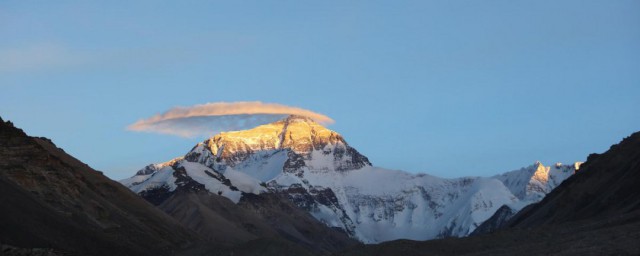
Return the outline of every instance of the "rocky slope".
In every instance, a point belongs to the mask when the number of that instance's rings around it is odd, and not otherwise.
[[[342,136],[304,117],[291,116],[283,120],[244,131],[221,133],[197,145],[184,156],[165,163],[147,166],[122,183],[151,202],[161,202],[172,196],[181,187],[187,184],[227,198],[235,203],[240,203],[248,195],[281,194],[285,196],[300,209],[304,210],[326,225],[339,230],[366,243],[374,243],[402,238],[420,240],[454,236],[466,236],[504,205],[516,211],[527,205],[540,200],[548,192],[576,171],[577,165],[564,166],[560,164],[548,167],[538,163],[531,166],[493,177],[468,177],[453,179],[445,179],[424,174],[413,174],[373,167],[367,158],[348,145]]]
[[[343,233],[329,228],[319,222],[307,213],[299,209],[284,197],[276,193],[254,194],[245,194],[236,204],[227,198],[209,192],[205,189],[187,189],[179,185],[176,192],[157,206],[187,227],[192,229],[203,239],[210,241],[215,241],[218,246],[215,250],[241,247],[245,244],[257,240],[276,241],[281,244],[302,248],[306,253],[323,254],[334,252],[356,245],[357,241],[353,240]],[[212,251],[206,251],[208,256]],[[229,252],[237,253],[234,249]]]
[[[517,211],[506,205],[501,206],[490,218],[485,221],[473,231],[470,235],[476,235],[490,233],[499,229],[505,226],[511,219],[516,213]]]
[[[184,228],[177,222],[117,182],[113,181],[57,148],[49,139],[30,137],[11,123],[0,120],[0,206],[0,243],[34,252],[31,248],[50,248],[45,250],[55,254],[88,255],[170,255],[197,240],[194,233]],[[22,249],[12,249],[11,252],[18,252]]]

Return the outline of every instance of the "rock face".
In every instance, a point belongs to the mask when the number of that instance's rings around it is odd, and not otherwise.
[[[398,239],[422,240],[454,236],[466,236],[496,212],[502,205],[507,205],[516,211],[527,205],[540,200],[547,193],[575,171],[575,166],[556,165],[548,168],[538,163],[531,166],[493,177],[466,177],[454,179],[445,179],[425,174],[413,174],[373,167],[367,158],[348,145],[342,136],[304,117],[291,116],[283,120],[244,131],[221,133],[197,145],[183,157],[166,163],[147,166],[132,177],[121,182],[136,192],[152,200],[148,195],[171,194],[182,184],[177,177],[179,168],[184,168],[186,175],[212,193],[226,197],[237,204],[249,194],[259,195],[273,193],[284,195],[291,202],[325,224],[365,243],[374,243]]]
[[[171,255],[185,245],[198,240],[192,232],[184,228],[177,222],[117,182],[113,181],[57,148],[51,141],[45,138],[28,137],[22,130],[16,128],[9,122],[0,121],[0,203],[2,207],[0,214],[0,244],[6,244],[22,248],[51,248],[63,255]]]
[[[504,205],[498,209],[490,218],[485,221],[470,234],[472,235],[476,235],[490,233],[499,229],[505,226],[511,218],[515,215],[516,211],[507,205]]]
[[[312,252],[318,254],[325,254],[335,252],[356,245],[356,241],[350,238],[343,233],[331,229],[319,222],[307,213],[299,209],[284,197],[275,193],[247,194],[236,204],[226,198],[204,191],[187,191],[179,187],[177,192],[157,206],[187,227],[197,232],[200,237],[208,241],[215,241],[217,246],[234,247],[241,247],[246,243],[260,239],[268,239],[286,243],[304,248],[306,252]]]

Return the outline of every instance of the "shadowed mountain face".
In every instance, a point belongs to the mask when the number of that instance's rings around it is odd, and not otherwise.
[[[471,235],[475,235],[489,233],[499,229],[503,227],[516,213],[513,209],[506,205],[504,205],[497,210],[490,218],[485,221],[477,228],[473,232]]]
[[[120,184],[111,180],[64,152],[47,139],[27,136],[23,131],[0,119],[0,206],[0,244],[6,244],[24,248],[52,248],[61,252],[82,255],[170,255],[192,241],[196,241],[195,234],[184,228],[177,222]]]
[[[187,227],[197,232],[200,237],[209,241],[214,241],[217,246],[216,250],[225,249],[234,254],[238,249],[255,240],[271,241],[280,244],[297,248],[305,253],[324,254],[341,250],[357,245],[357,241],[350,238],[344,233],[329,228],[298,208],[281,195],[277,194],[247,194],[236,204],[224,197],[202,190],[198,191],[179,189],[173,195],[161,203],[158,207]],[[213,249],[205,252],[212,253]]]
[[[457,239],[445,239],[422,242],[401,240],[375,245],[359,247],[342,254],[347,255],[550,255],[640,255],[640,185],[640,133],[635,133],[602,154],[592,154],[581,167],[577,174],[570,177],[538,203],[523,209],[512,218],[508,224],[509,228],[501,229],[489,234]],[[506,216],[510,214],[507,208],[499,215]],[[494,215],[494,220],[502,216]]]

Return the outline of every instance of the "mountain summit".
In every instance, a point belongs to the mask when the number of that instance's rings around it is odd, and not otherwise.
[[[252,157],[258,156],[267,157],[279,153],[286,153],[288,159],[284,164],[283,168],[292,171],[307,166],[312,169],[322,169],[342,171],[358,169],[372,165],[367,158],[348,145],[341,135],[322,126],[307,117],[292,115],[280,121],[259,126],[249,130],[220,133],[197,145],[185,158],[191,161],[200,162],[215,169],[216,166],[227,166],[234,167]]]
[[[341,135],[324,127],[305,117],[290,116],[285,119],[248,130],[220,133],[198,144],[184,156],[165,163],[149,165],[141,170],[134,176],[121,182],[150,201],[159,204],[180,190],[198,188],[227,198],[236,204],[255,195],[279,194],[326,225],[341,231],[365,243],[374,243],[398,239],[422,240],[453,236],[466,236],[504,205],[515,211],[540,199],[554,187],[576,171],[574,166],[557,165],[548,167],[538,164],[493,177],[467,177],[452,179],[445,179],[424,174],[415,174],[373,167],[367,158],[348,145]]]

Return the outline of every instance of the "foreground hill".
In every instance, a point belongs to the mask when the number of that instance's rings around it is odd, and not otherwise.
[[[541,201],[522,210],[507,223],[508,228],[501,229],[493,233],[465,238],[436,240],[423,242],[400,240],[376,245],[360,246],[340,255],[551,255],[640,255],[640,187],[640,133],[635,133],[618,144],[613,146],[605,153],[591,155],[577,174],[569,178]]]
[[[120,184],[108,178],[67,154],[47,139],[27,136],[23,131],[0,119],[0,208],[0,244],[21,248],[50,248],[61,254],[82,255],[170,255],[197,240],[195,234]]]

